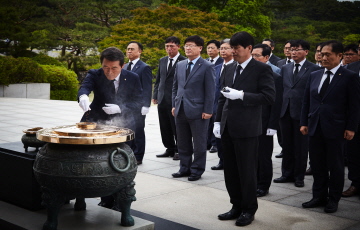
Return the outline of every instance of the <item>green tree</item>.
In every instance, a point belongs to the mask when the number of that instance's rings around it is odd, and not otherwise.
[[[236,30],[234,26],[227,22],[220,22],[217,15],[213,13],[205,13],[198,10],[193,10],[162,4],[159,8],[152,10],[145,8],[140,8],[132,11],[133,15],[132,19],[125,19],[122,23],[112,27],[112,34],[99,43],[101,50],[111,46],[119,47],[124,52],[129,41],[137,41],[142,43],[145,48],[142,55],[142,59],[152,67],[155,74],[159,58],[165,55],[164,44],[164,40],[170,36],[178,36],[182,42],[186,37],[196,34],[200,36],[206,41],[213,39],[222,39],[230,37]]]

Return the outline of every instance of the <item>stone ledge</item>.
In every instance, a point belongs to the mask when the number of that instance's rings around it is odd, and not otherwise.
[[[0,85],[0,97],[22,98],[26,98],[45,99],[50,99],[50,83],[21,83],[17,84],[11,84],[8,86]]]

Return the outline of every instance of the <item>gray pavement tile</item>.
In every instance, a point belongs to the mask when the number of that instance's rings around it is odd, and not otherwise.
[[[301,192],[292,189],[281,187],[273,186],[271,185],[269,190],[269,194],[263,197],[258,198],[261,199],[271,201],[278,201],[278,200],[286,198],[297,194]]]

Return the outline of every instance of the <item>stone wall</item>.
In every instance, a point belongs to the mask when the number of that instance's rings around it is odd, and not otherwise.
[[[22,98],[46,99],[50,99],[50,83],[20,83],[18,84],[11,84],[8,86],[0,85],[0,97]]]

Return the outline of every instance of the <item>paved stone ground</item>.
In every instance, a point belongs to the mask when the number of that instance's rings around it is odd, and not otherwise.
[[[156,154],[166,151],[161,142],[156,105],[152,106],[146,120],[146,136],[147,140],[146,151],[143,164],[138,167],[138,174],[136,178],[137,201],[133,203],[132,209],[197,228],[202,229],[239,229],[234,225],[234,221],[217,221],[217,214],[230,210],[229,198],[224,184],[223,171],[214,171],[209,168],[218,163],[217,153],[208,153],[206,170],[201,179],[195,182],[189,182],[186,178],[174,179],[171,174],[178,171],[178,161],[174,161],[170,158],[156,158]],[[247,229],[343,229],[349,230],[360,229],[360,201],[359,196],[341,199],[338,212],[331,214],[325,214],[321,208],[306,210],[301,207],[301,203],[311,199],[312,176],[306,176],[304,188],[296,188],[293,183],[277,184],[272,183],[269,195],[259,199],[259,208],[254,221]],[[82,113],[76,102],[34,99],[0,98],[0,143],[5,143],[19,141],[23,135],[22,130],[40,126],[46,128],[74,124],[80,120]],[[280,176],[281,159],[273,157],[274,179]],[[273,156],[281,152],[276,139]],[[348,188],[350,184],[346,174],[346,179],[344,189]]]

